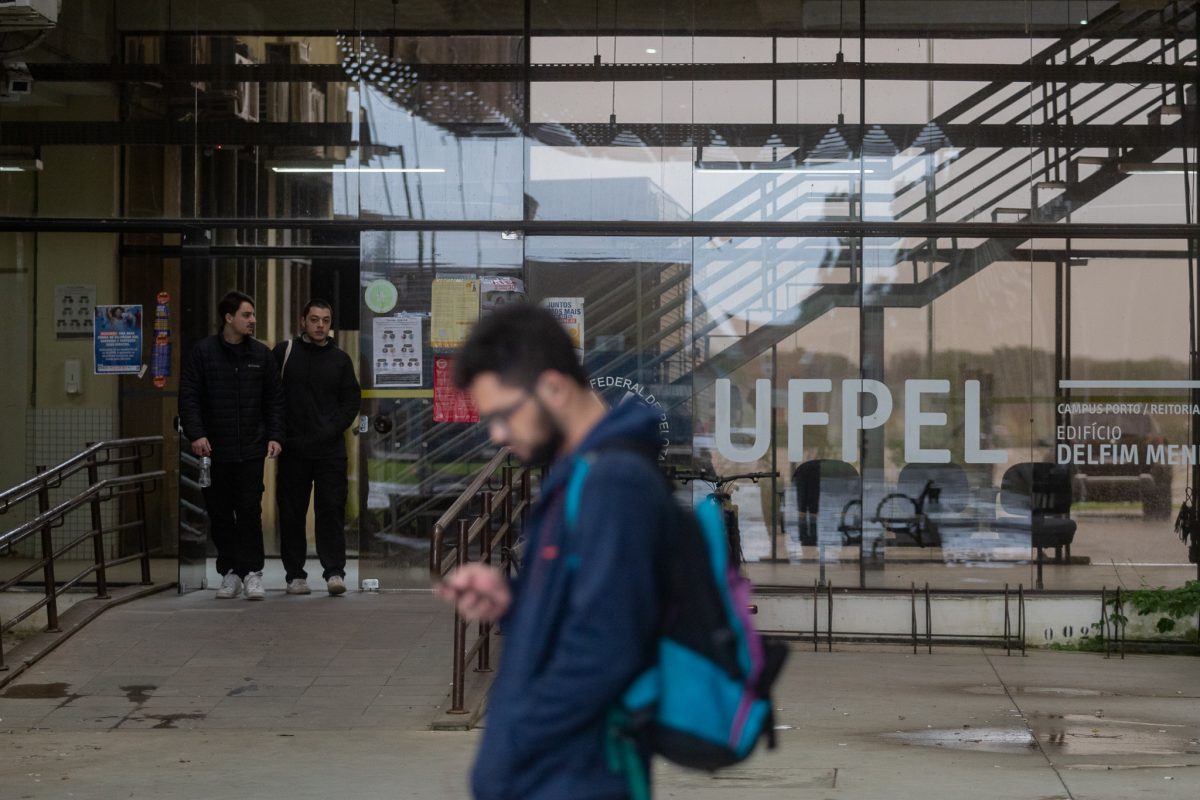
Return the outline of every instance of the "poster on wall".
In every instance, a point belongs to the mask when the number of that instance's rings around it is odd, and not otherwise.
[[[154,326],[154,341],[152,353],[151,371],[154,387],[161,389],[165,388],[167,380],[171,375],[171,353],[170,314],[169,309],[170,297],[167,292],[159,292],[156,297],[156,304]]]
[[[433,387],[434,391],[434,422],[459,422],[474,423],[479,421],[478,411],[472,404],[468,395],[453,384],[453,358],[439,356],[434,359]]]
[[[142,369],[142,305],[95,305],[94,327],[95,375],[139,374]]]
[[[525,298],[524,283],[520,278],[501,276],[485,276],[480,278],[481,290],[481,314],[486,315],[497,309],[513,303],[523,302]]]
[[[421,387],[423,371],[422,318],[416,315],[402,314],[391,317],[376,317],[373,321],[373,364],[374,386],[380,388]]]
[[[55,324],[55,331],[57,339],[90,338],[93,332],[93,306],[96,294],[96,285],[56,285],[54,294]]]
[[[473,277],[468,279],[437,279],[432,282],[431,296],[431,346],[435,349],[454,349],[463,346],[471,328],[478,319],[480,310],[480,282]]]
[[[542,300],[542,306],[551,312],[567,332],[575,349],[577,357],[582,361],[584,356],[584,297],[550,297]]]

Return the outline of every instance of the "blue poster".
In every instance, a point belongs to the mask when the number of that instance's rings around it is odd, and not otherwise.
[[[94,343],[95,355],[95,374],[139,374],[142,369],[142,305],[95,305]]]

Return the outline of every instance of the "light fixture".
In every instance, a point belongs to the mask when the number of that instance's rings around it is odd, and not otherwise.
[[[40,158],[0,158],[0,173],[33,172],[40,172],[43,168],[43,164]]]
[[[374,174],[391,173],[445,173],[445,168],[417,168],[395,167],[345,166],[272,166],[271,171],[276,173],[289,174],[315,174],[346,173]]]
[[[1139,163],[1127,162],[1118,164],[1118,170],[1125,174],[1174,174],[1181,175],[1187,172],[1194,172],[1198,169],[1196,164],[1189,164],[1185,167],[1184,163]]]
[[[646,48],[645,52],[648,54],[655,54],[657,53],[657,49],[655,48]]]

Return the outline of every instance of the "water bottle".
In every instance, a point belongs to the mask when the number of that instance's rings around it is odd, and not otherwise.
[[[210,487],[212,482],[211,477],[211,458],[207,456],[200,458],[200,468],[198,484],[201,488],[205,488]]]

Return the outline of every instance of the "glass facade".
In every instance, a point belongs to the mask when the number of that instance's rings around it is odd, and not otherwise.
[[[1064,590],[1181,583],[1197,573],[1172,524],[1196,479],[1200,373],[1196,360],[1197,2],[817,0],[801,3],[560,1],[355,3],[100,0],[66,4],[53,28],[0,33],[5,73],[0,111],[0,300],[12,325],[0,434],[13,450],[0,475],[5,486],[98,438],[159,432],[170,437],[169,463],[179,458],[173,423],[180,355],[215,327],[215,299],[235,287],[259,299],[259,338],[272,343],[296,332],[298,309],[311,294],[332,299],[339,342],[359,360],[366,421],[354,434],[348,540],[364,575],[381,576],[385,587],[423,586],[431,523],[494,452],[457,398],[442,392],[462,321],[517,298],[553,304],[571,318],[596,389],[614,403],[633,393],[662,411],[665,469],[720,476],[766,473],[731,484],[748,572],[759,584],[991,590],[1017,584]],[[172,360],[163,379],[90,375],[91,338],[58,326],[57,287],[90,287],[98,303],[155,305],[159,291],[171,296]],[[196,552],[204,524],[186,456],[160,510],[163,549]],[[64,391],[64,363],[84,362],[82,389]],[[711,484],[680,480],[681,494],[704,496]],[[267,509],[268,552],[275,549],[273,514]]]

